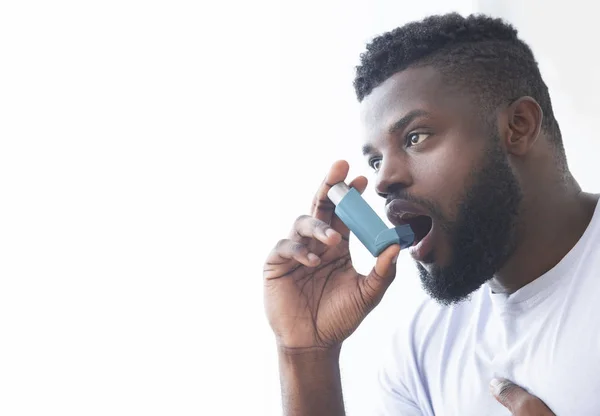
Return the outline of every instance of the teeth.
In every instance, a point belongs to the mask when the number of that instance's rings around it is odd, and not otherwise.
[[[419,216],[419,215],[405,212],[400,215],[399,218],[403,220],[415,218]]]

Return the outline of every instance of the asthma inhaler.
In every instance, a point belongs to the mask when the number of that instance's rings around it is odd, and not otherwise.
[[[388,228],[382,220],[362,197],[356,189],[348,187],[345,182],[339,182],[330,188],[327,195],[336,207],[335,213],[368,250],[375,258],[391,244],[399,244],[402,249],[409,247],[414,241],[414,234],[411,228],[408,224],[398,226],[394,228]]]

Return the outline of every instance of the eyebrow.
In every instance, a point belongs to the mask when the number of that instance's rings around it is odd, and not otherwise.
[[[425,116],[430,114],[423,110],[413,110],[391,125],[388,131],[389,134],[393,134],[400,130],[403,130],[411,122],[415,119],[415,118]]]
[[[395,122],[390,126],[388,130],[388,134],[393,134],[404,129],[416,118],[429,115],[429,113],[423,110],[413,110]],[[365,144],[362,148],[363,155],[371,154],[375,150],[373,146],[369,144]]]

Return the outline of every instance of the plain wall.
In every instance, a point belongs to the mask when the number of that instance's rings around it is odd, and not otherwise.
[[[534,49],[550,87],[573,171],[585,189],[598,190],[598,142],[593,124],[598,89],[593,14],[582,1],[554,5],[545,2],[409,1],[229,1],[225,2],[112,0],[97,2],[23,0],[0,5],[0,415],[184,415],[281,414],[278,368],[273,336],[265,318],[262,299],[262,264],[275,242],[286,235],[295,217],[307,212],[313,194],[333,160],[346,159],[351,163],[351,174],[373,177],[360,154],[361,139],[356,101],[352,87],[353,69],[366,42],[377,34],[432,13],[496,9],[514,21]],[[380,305],[344,345],[342,358],[344,392],[349,415],[369,415],[379,354],[394,329],[422,295],[413,261],[401,254],[397,279]],[[368,272],[374,260],[355,240],[351,249],[358,271]],[[364,197],[383,215],[383,204],[370,187]]]

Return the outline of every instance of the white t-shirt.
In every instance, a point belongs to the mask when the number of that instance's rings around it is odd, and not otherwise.
[[[489,382],[494,376],[505,377],[526,389],[546,403],[557,415],[600,416],[600,202],[588,227],[576,245],[552,270],[510,295],[494,294],[487,284],[473,294],[471,300],[451,307],[444,307],[429,299],[421,304],[407,329],[397,332],[379,377],[381,399],[379,415],[418,416],[489,416],[510,415],[509,411],[497,402],[489,391]]]

